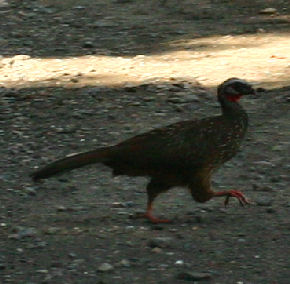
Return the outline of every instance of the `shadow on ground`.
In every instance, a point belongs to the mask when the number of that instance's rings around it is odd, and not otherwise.
[[[2,8],[0,21],[1,29],[1,44],[0,51],[3,56],[11,56],[17,54],[27,54],[34,57],[57,57],[78,56],[90,54],[97,54],[121,56],[132,56],[140,54],[159,54],[160,52],[176,50],[187,48],[193,50],[211,47],[190,45],[187,42],[195,38],[228,35],[243,35],[261,33],[289,32],[289,12],[288,1],[267,1],[267,6],[264,1],[174,1],[87,1],[60,1],[51,1],[9,1],[9,5]],[[266,15],[260,14],[261,10],[268,7],[277,8],[277,13]],[[179,41],[179,46],[173,46],[168,43]]]

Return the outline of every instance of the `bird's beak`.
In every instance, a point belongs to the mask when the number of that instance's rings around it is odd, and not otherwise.
[[[256,95],[257,94],[255,89],[253,88],[251,88],[251,90],[248,95]]]
[[[251,87],[251,88],[247,90],[247,91],[243,93],[243,96],[248,95],[256,95],[256,90],[255,89]]]

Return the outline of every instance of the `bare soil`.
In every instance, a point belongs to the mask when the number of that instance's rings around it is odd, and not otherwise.
[[[289,161],[290,43],[290,13],[288,1],[178,1],[172,0],[150,1],[112,0],[102,1],[74,0],[58,1],[4,1],[0,2],[0,98],[1,102],[0,245],[0,283],[180,283],[195,282],[248,284],[253,283],[288,284],[290,279],[289,241],[290,225]],[[213,187],[218,190],[235,188],[242,191],[253,201],[253,205],[243,208],[233,199],[226,210],[221,200],[213,200],[205,204],[196,204],[185,189],[177,188],[161,196],[156,202],[155,215],[171,218],[174,223],[165,225],[153,225],[144,220],[133,218],[136,212],[144,210],[146,201],[146,178],[112,177],[110,171],[102,165],[96,165],[73,171],[34,185],[29,176],[33,169],[66,155],[113,144],[139,133],[177,121],[214,115],[220,112],[215,96],[215,86],[230,77],[240,77],[252,82],[259,91],[256,97],[243,99],[242,103],[250,118],[249,132],[240,153],[214,176]]]

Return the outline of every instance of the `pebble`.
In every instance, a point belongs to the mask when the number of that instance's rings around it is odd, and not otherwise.
[[[9,6],[9,4],[6,0],[2,0],[1,2],[0,0],[0,8],[3,8]]]
[[[148,102],[154,101],[156,99],[154,97],[150,97],[146,96],[148,97],[143,97],[143,101]]]
[[[269,198],[264,197],[260,197],[262,198],[258,198],[256,201],[256,204],[259,206],[271,206],[273,202],[273,200]]]
[[[163,92],[159,92],[154,95],[159,96],[163,97],[168,95],[167,94]]]
[[[47,274],[49,271],[45,269],[40,269],[35,271],[38,273],[45,274]]]
[[[168,98],[167,101],[173,103],[177,104],[181,103],[198,102],[199,102],[199,97],[193,94],[183,94],[183,93],[179,96],[173,96]]]
[[[177,260],[175,263],[175,265],[184,265],[184,261],[182,260]]]
[[[45,232],[46,234],[51,235],[55,234],[60,231],[60,228],[56,227],[50,227],[46,229]]]
[[[47,246],[47,242],[43,241],[42,241],[38,239],[35,243],[30,243],[26,245],[26,248],[29,249],[43,248]]]
[[[162,251],[162,249],[158,247],[156,247],[152,249],[152,252],[155,253],[161,253]]]
[[[179,97],[169,97],[167,100],[167,101],[175,104],[184,103],[185,103],[185,100],[183,98]]]
[[[113,202],[111,206],[113,208],[124,208],[125,207],[123,203],[119,202]]]
[[[89,41],[87,41],[83,43],[82,47],[85,48],[93,48],[94,46],[93,42]]]
[[[277,9],[273,8],[266,8],[261,10],[260,9],[259,14],[272,15],[277,13],[278,12]]]
[[[188,272],[182,272],[178,273],[177,278],[178,279],[186,281],[194,281],[209,280],[211,277],[212,276],[208,273],[195,272],[191,272],[187,271]]]
[[[120,265],[124,267],[130,267],[130,261],[126,259],[122,259],[120,262]]]
[[[71,258],[76,258],[77,255],[75,255],[77,254],[72,252],[67,255]]]
[[[25,187],[23,191],[29,195],[34,196],[38,193],[37,192],[34,187]]]
[[[0,270],[4,270],[5,269],[7,265],[6,264],[1,262],[0,265]]]
[[[185,101],[188,102],[199,102],[200,100],[198,96],[193,94],[188,94],[184,96]]]
[[[28,237],[35,237],[37,234],[37,230],[35,228],[27,227],[26,227],[19,226],[15,228],[16,233],[9,235],[9,238],[14,239],[20,239]]]
[[[76,270],[81,264],[85,262],[85,260],[83,259],[74,259],[70,265],[69,264],[68,269],[72,270]]]
[[[270,207],[269,207],[267,208],[266,209],[266,213],[272,214],[277,212],[276,211],[274,208]]]
[[[263,191],[268,192],[273,191],[273,188],[269,186],[264,185],[260,185],[255,183],[256,184],[252,184],[252,186],[253,190],[258,191]]]
[[[61,212],[67,211],[68,208],[62,205],[58,205],[60,206],[56,206],[56,211]]]
[[[13,59],[18,60],[27,60],[31,58],[31,56],[27,55],[15,55],[13,58]]]
[[[262,161],[264,160],[260,161],[255,161],[253,164],[260,166],[271,167],[275,166],[272,164],[274,163],[272,163],[268,161]]]
[[[166,248],[171,247],[172,241],[173,243],[173,238],[169,237],[157,237],[150,239],[148,242],[148,246],[152,248],[158,247],[159,248]]]
[[[108,263],[104,263],[100,265],[97,270],[100,272],[105,272],[112,271],[114,269],[113,265],[112,265]]]

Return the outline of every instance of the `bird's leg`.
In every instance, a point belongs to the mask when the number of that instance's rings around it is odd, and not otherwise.
[[[170,223],[171,221],[172,220],[165,219],[161,219],[157,218],[152,215],[153,205],[152,207],[153,201],[148,200],[147,209],[143,216],[145,218],[146,218],[153,223],[157,224],[160,223]]]
[[[251,202],[244,196],[242,192],[235,190],[231,190],[229,191],[214,192],[213,194],[213,197],[221,197],[225,196],[226,197],[224,203],[225,206],[227,206],[230,198],[231,197],[237,198],[241,206],[245,206],[247,204],[251,204]]]
[[[165,183],[161,182],[158,180],[152,179],[147,186],[147,192],[148,198],[147,205],[147,209],[143,216],[145,218],[146,218],[153,223],[168,223],[172,221],[165,219],[161,219],[157,218],[152,215],[153,207],[153,202],[158,195],[162,192],[166,191],[171,187]]]

